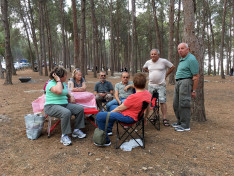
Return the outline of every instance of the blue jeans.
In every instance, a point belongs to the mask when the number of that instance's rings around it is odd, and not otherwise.
[[[110,107],[113,105],[118,105],[119,107],[119,104],[117,100],[115,99],[111,101],[106,104],[107,111],[110,112]],[[121,103],[123,103],[126,98],[120,98]]]
[[[109,120],[107,128],[107,133],[111,131],[112,131],[113,125],[116,120],[118,120],[124,123],[129,124],[134,123],[135,121],[132,117],[126,116],[123,115],[123,114],[115,112],[114,112],[110,113],[110,115]],[[99,112],[96,117],[97,122],[98,126],[98,128],[104,131],[105,131],[105,125],[108,112]],[[105,135],[108,137],[106,137],[106,141],[109,142],[110,140],[108,136],[109,135]]]

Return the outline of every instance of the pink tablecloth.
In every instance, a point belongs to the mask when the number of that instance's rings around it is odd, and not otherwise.
[[[77,105],[78,104],[82,106],[85,108],[96,108],[96,104],[95,95],[93,93],[87,92],[73,92],[71,93],[74,97]],[[44,94],[37,99],[32,102],[32,106],[34,114],[35,113],[39,113],[43,111],[44,109],[45,100],[45,96]]]

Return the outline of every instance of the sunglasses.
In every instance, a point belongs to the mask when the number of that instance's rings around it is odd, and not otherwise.
[[[125,78],[130,78],[128,77],[122,77]]]
[[[106,77],[106,75],[99,75],[102,77]]]

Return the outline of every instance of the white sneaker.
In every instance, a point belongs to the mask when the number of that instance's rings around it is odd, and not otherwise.
[[[175,130],[176,131],[180,132],[185,131],[190,131],[190,128],[184,128],[180,126],[178,127],[176,127]]]
[[[78,130],[72,133],[72,137],[76,138],[77,137],[81,139],[81,138],[85,138],[86,136],[87,135],[80,130]]]
[[[173,123],[170,125],[174,128],[180,127],[181,126],[177,123]]]
[[[61,141],[59,142],[63,143],[63,145],[67,146],[72,144],[72,143],[69,137],[67,136],[69,135],[65,135],[61,137]]]

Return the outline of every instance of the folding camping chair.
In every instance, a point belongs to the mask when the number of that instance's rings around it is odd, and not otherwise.
[[[120,147],[129,137],[133,139],[140,147],[145,148],[144,130],[144,112],[148,105],[148,103],[144,101],[142,105],[142,108],[138,115],[138,121],[134,123],[130,124],[126,124],[121,122],[117,120],[116,122],[117,126],[116,144],[116,149]],[[141,142],[142,140],[143,145],[140,144],[137,140],[137,138],[140,138]],[[119,126],[121,129],[121,126],[123,130],[121,134],[120,133]],[[120,143],[118,146],[118,142]],[[125,127],[128,126],[128,128]]]
[[[48,138],[49,138],[51,133],[54,129],[61,121],[59,118],[56,123],[52,126],[51,125],[52,117],[47,115],[44,116],[47,118],[48,118],[48,126],[47,130]],[[84,108],[84,112],[85,116],[87,114],[97,114],[99,111],[95,108],[86,108],[85,110]],[[91,124],[97,128],[96,122],[94,122],[88,117],[86,117],[86,118]]]
[[[159,95],[156,89],[155,91],[154,89],[153,94],[151,100],[151,107],[150,107],[153,111],[151,115],[148,117],[147,118],[148,121],[158,130],[160,130],[160,121],[159,106]]]

